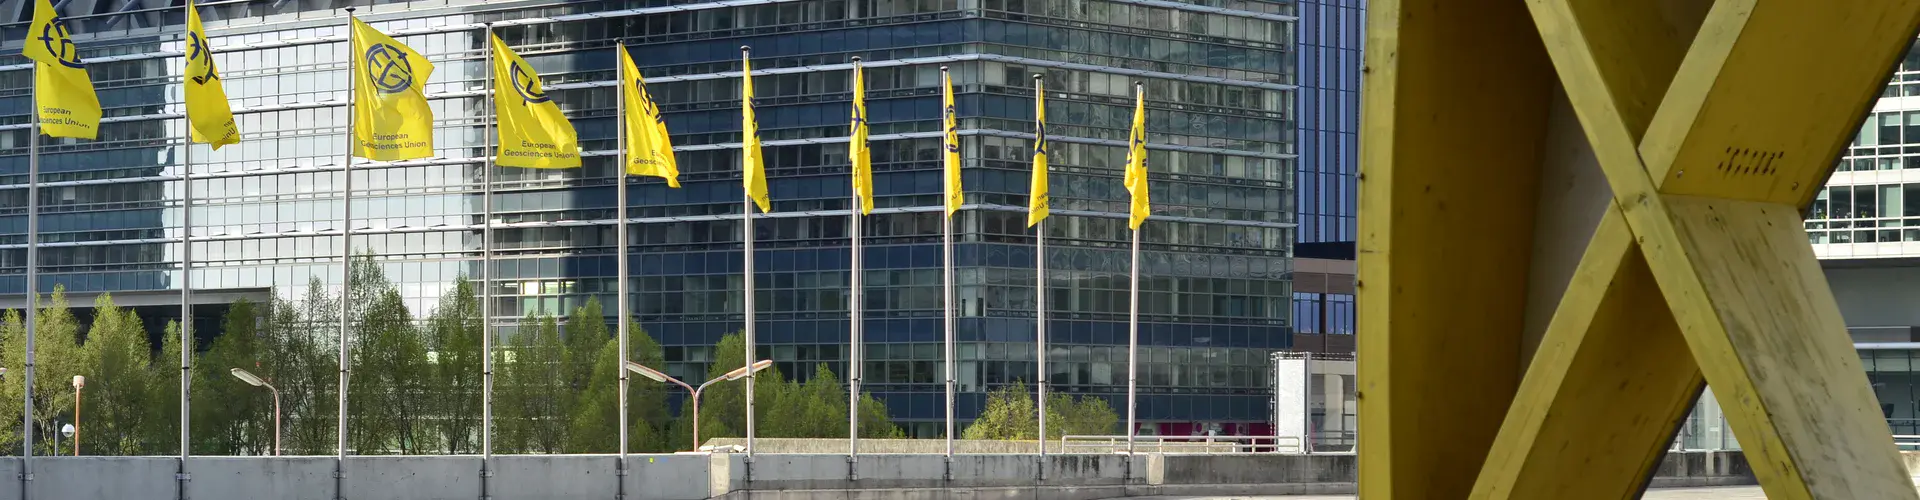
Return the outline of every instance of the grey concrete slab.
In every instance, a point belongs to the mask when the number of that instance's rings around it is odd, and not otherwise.
[[[619,479],[616,474],[618,457],[614,455],[495,455],[490,469],[493,473],[488,494],[497,498],[522,500],[569,500],[589,498],[613,498],[619,486]]]
[[[333,475],[336,465],[335,457],[191,457],[187,462],[191,480],[188,485],[190,498],[217,499],[265,498],[293,500],[329,500],[335,497],[335,484]]]
[[[35,478],[29,486],[32,498],[71,500],[120,500],[132,498],[152,498],[157,491],[171,497],[176,489],[177,459],[172,457],[36,457],[33,463]]]
[[[346,458],[346,497],[355,500],[473,500],[480,495],[479,474],[481,461],[479,456],[353,457]]]
[[[653,454],[629,454],[628,494],[644,500],[698,500],[708,498],[711,494],[711,484],[709,480],[709,470],[712,460],[704,455]]]

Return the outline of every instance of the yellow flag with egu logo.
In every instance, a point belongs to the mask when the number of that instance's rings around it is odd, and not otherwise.
[[[942,67],[943,123],[944,132],[943,147],[945,212],[949,218],[962,207],[964,198],[962,187],[960,143],[955,99],[950,75],[947,67]]]
[[[22,52],[35,66],[34,90],[36,113],[42,133],[52,137],[96,139],[101,116],[101,108],[90,77],[71,37],[69,25],[57,13],[49,0],[36,0],[33,19],[28,29]]]
[[[433,155],[432,112],[424,95],[424,86],[435,67],[424,56],[355,18],[351,30],[352,46],[354,126],[351,150],[353,155],[376,161],[394,161],[425,158]]]
[[[742,85],[743,183],[746,193],[763,212],[770,212],[770,201],[764,164],[764,154],[758,132],[757,119],[757,112],[754,102],[755,95],[751,71],[749,53],[747,47],[742,47],[743,63]]]
[[[500,143],[497,164],[507,167],[534,168],[577,168],[582,166],[576,131],[559,107],[545,91],[536,72],[496,35],[491,40],[494,60],[494,105],[499,124]]]
[[[645,82],[622,42],[619,47],[622,80],[621,89],[626,108],[622,118],[627,139],[627,162],[624,173],[631,175],[660,177],[665,179],[670,187],[679,188],[677,164],[667,129],[658,106],[646,89]]]
[[[865,82],[863,69],[858,58],[854,58],[852,78],[852,98],[851,135],[849,143],[849,154],[853,172],[852,187],[859,204],[855,208],[861,215],[870,215],[874,206],[870,138],[865,95]]]
[[[1146,135],[1146,114],[1144,106],[1144,91],[1136,84],[1136,103],[1128,143],[1128,155],[1123,180],[1124,185],[1131,195],[1129,222],[1130,229],[1137,230],[1151,213],[1148,181]]]
[[[216,150],[223,146],[240,142],[240,135],[218,72],[203,25],[192,0],[188,0],[186,5],[187,15],[187,37],[185,50],[186,68],[183,82],[187,117],[191,138],[195,142],[207,144]]]
[[[1035,84],[1036,135],[1033,152],[1028,226],[1033,227],[1050,215],[1050,200],[1048,180],[1048,155],[1050,147],[1047,136],[1045,114],[1045,96],[1044,85],[1039,75],[1035,75]]]

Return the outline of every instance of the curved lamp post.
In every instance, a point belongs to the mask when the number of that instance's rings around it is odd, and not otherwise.
[[[280,441],[281,429],[281,416],[280,397],[276,388],[261,378],[241,368],[231,368],[230,373],[235,377],[253,386],[269,388],[274,401],[274,456],[279,456],[281,449]]]
[[[705,382],[696,387],[690,385],[664,373],[629,360],[625,364],[626,369],[642,376],[658,382],[677,384],[690,392],[693,418],[692,438],[695,451],[700,448],[699,433],[699,398],[704,389],[717,382],[738,380],[756,372],[769,368],[774,363],[770,360],[760,360],[748,366],[735,369],[715,378]]]

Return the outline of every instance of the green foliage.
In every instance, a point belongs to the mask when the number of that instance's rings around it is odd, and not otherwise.
[[[462,277],[457,279],[452,290],[441,298],[437,310],[427,319],[428,346],[436,355],[431,367],[433,385],[426,397],[431,398],[437,415],[432,422],[442,445],[440,452],[450,454],[477,453],[482,401],[482,361],[481,353],[482,323],[480,307],[473,283]]]
[[[108,294],[101,294],[95,299],[93,320],[82,349],[83,363],[81,371],[88,377],[81,393],[83,401],[80,417],[84,432],[81,453],[104,455],[133,455],[145,452],[140,435],[145,420],[149,417],[152,351],[142,324],[134,312],[117,307]]]
[[[826,364],[820,364],[810,379],[803,383],[789,382],[776,367],[759,372],[755,389],[756,435],[764,437],[809,438],[843,438],[847,436],[847,390]],[[714,438],[745,436],[745,380],[730,382],[716,382],[703,393],[701,402],[700,439],[704,441]],[[885,406],[869,394],[862,394],[859,410],[861,436],[867,438],[895,438],[903,435],[902,431],[891,423]],[[715,349],[715,362],[709,366],[708,378],[716,378],[745,365],[744,339],[738,334],[729,334],[721,339]],[[691,419],[679,418],[671,427],[669,440],[674,449],[691,449]],[[683,413],[690,407],[683,405]]]
[[[503,349],[497,365],[496,402],[496,420],[499,434],[496,443],[501,453],[561,453],[566,442],[565,433],[571,413],[561,406],[563,401],[572,399],[561,393],[567,392],[565,363],[567,347],[562,340],[557,322],[550,316],[535,316],[529,313],[509,341],[510,348]]]
[[[148,367],[149,375],[145,409],[147,413],[138,430],[142,454],[153,455],[173,454],[179,452],[178,427],[180,420],[181,355],[183,347],[180,326],[177,321],[169,321],[164,330],[161,347]]]
[[[1039,435],[1036,404],[1031,390],[1021,381],[990,392],[987,404],[978,418],[962,431],[961,438],[972,440],[1034,440]],[[1047,397],[1047,438],[1052,439],[1067,435],[1104,435],[1113,432],[1119,418],[1104,399],[1090,396],[1078,398],[1055,392]]]
[[[618,339],[611,339],[604,342],[594,363],[591,377],[576,406],[569,438],[568,453],[613,453],[618,451],[618,380],[622,372],[618,362]],[[670,450],[665,438],[669,421],[666,405],[666,385],[642,377],[630,376],[628,394],[629,452],[661,452]],[[629,321],[629,359],[647,367],[665,367],[663,348],[634,321]]]
[[[248,385],[232,376],[229,371],[239,367],[255,374],[270,382],[276,380],[273,364],[265,363],[266,333],[259,328],[261,312],[254,302],[242,300],[232,304],[222,321],[223,332],[193,366],[194,375],[191,412],[195,454],[226,454],[257,455],[271,453],[272,400],[268,391]]]

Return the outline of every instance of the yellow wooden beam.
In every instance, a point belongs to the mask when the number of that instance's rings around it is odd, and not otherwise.
[[[1470,497],[1478,499],[1629,499],[1639,490],[1661,456],[1676,423],[1683,417],[1704,382],[1642,256],[1636,251],[1626,221],[1619,210],[1610,204],[1545,335]]]
[[[1709,12],[1642,141],[1631,79],[1606,74],[1624,67],[1660,68],[1668,60],[1586,43],[1606,37],[1585,33],[1621,29],[1608,23],[1635,22],[1628,16],[1584,19],[1560,2],[1535,3],[1542,34],[1628,223],[1703,374],[1733,406],[1728,416],[1771,498],[1915,498],[1878,415],[1863,410],[1876,406],[1803,235],[1794,206],[1665,195],[1672,192],[1794,203],[1824,175],[1832,154],[1816,161],[1777,163],[1838,144],[1851,124],[1831,107],[1870,99],[1887,67],[1920,22],[1920,6],[1909,3],[1724,0]],[[1817,94],[1830,111],[1817,111],[1801,102],[1776,104]],[[1826,48],[1814,51],[1782,49],[1784,40]],[[1839,45],[1808,41],[1833,36]],[[1784,57],[1758,57],[1771,50]],[[1800,77],[1823,70],[1821,78]]]
[[[1370,145],[1362,151],[1359,253],[1359,392],[1361,496],[1372,500],[1466,497],[1520,379],[1519,346],[1543,135],[1554,75],[1522,3],[1506,0],[1380,0],[1370,5],[1363,132]]]

